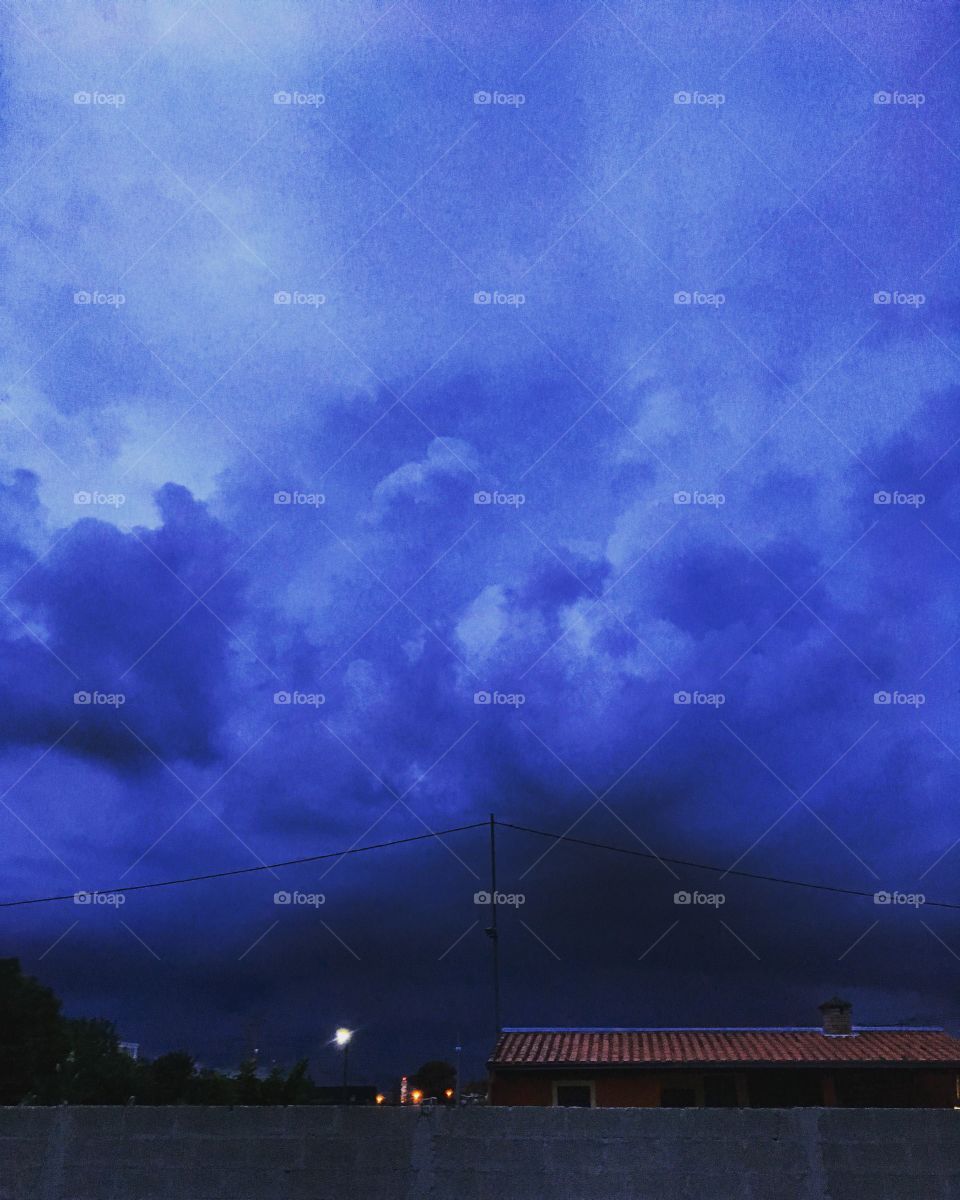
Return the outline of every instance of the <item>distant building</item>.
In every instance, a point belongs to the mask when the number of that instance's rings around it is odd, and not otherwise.
[[[120,1041],[118,1044],[121,1051],[129,1055],[132,1059],[137,1060],[139,1056],[139,1042]]]
[[[938,1028],[876,1027],[853,1026],[851,1005],[835,998],[821,1005],[821,1027],[620,1029],[504,1028],[488,1065],[491,1075],[490,1104],[598,1107],[659,1107],[737,1106],[746,1107],[838,1106],[859,1107],[952,1107],[960,1105],[960,1041]]]

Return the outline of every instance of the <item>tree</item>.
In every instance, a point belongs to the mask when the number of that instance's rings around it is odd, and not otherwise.
[[[274,1105],[283,1103],[283,1095],[285,1080],[282,1068],[274,1065],[268,1075],[260,1084],[260,1103],[266,1105]]]
[[[53,992],[22,972],[18,958],[0,959],[0,1105],[18,1104],[28,1099],[42,1103],[56,1099],[58,1067],[67,1052],[67,1039],[59,1001]]]
[[[456,1081],[456,1070],[454,1066],[447,1062],[440,1060],[430,1060],[422,1065],[413,1077],[413,1087],[420,1090],[425,1098],[435,1097],[442,1100],[445,1090],[454,1088]]]
[[[102,1019],[74,1019],[65,1021],[68,1050],[60,1072],[58,1099],[75,1104],[117,1104],[124,1103],[138,1091],[137,1063],[120,1049],[115,1028],[109,1021]]]
[[[303,1104],[310,1103],[313,1098],[315,1086],[308,1073],[308,1063],[307,1059],[302,1059],[291,1069],[284,1084],[283,1093],[283,1104]]]
[[[150,1102],[158,1105],[190,1103],[192,1098],[195,1065],[192,1056],[182,1051],[176,1051],[161,1056],[148,1065]]]
[[[204,1068],[199,1071],[193,1083],[193,1092],[194,1102],[199,1105],[231,1105],[237,1102],[237,1094],[236,1081],[230,1077],[208,1068]]]
[[[236,1078],[236,1089],[237,1103],[243,1105],[255,1105],[261,1103],[261,1085],[256,1073],[256,1062],[252,1059],[247,1059],[241,1064]]]

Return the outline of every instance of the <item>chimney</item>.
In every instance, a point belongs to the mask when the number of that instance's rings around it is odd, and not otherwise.
[[[835,996],[819,1005],[819,1010],[822,1017],[822,1026],[824,1034],[830,1036],[849,1036],[853,1034],[852,1017],[852,1004]]]

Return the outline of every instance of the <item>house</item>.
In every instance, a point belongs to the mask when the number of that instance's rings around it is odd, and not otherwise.
[[[879,1107],[960,1107],[960,1041],[938,1028],[853,1026],[851,1004],[834,997],[820,1006],[822,1025],[814,1027],[719,1028],[614,1028],[608,1029],[504,1028],[488,1063],[491,1079],[490,1104],[598,1107],[659,1107],[720,1106],[765,1107],[822,1106]]]

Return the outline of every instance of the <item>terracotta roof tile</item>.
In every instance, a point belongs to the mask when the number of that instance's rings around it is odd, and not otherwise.
[[[553,1065],[632,1065],[786,1064],[927,1063],[960,1067],[960,1041],[940,1030],[902,1029],[856,1029],[853,1036],[827,1036],[818,1029],[656,1030],[507,1030],[501,1033],[490,1066],[541,1067]]]

